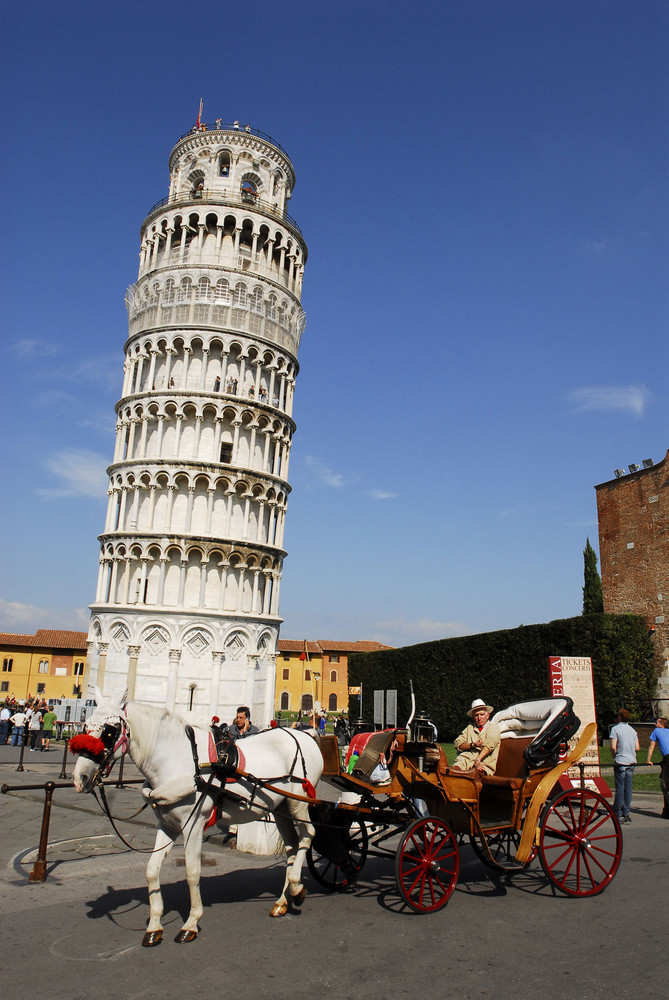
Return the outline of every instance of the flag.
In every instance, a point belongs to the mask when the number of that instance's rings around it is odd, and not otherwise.
[[[299,658],[301,660],[299,661],[304,661],[308,659],[307,646],[307,641],[305,638],[304,643],[304,649]]]
[[[203,108],[203,99],[201,98],[199,106],[199,109],[196,124],[196,128],[200,128],[202,112]]]

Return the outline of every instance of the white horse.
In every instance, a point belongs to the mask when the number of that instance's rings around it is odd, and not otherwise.
[[[183,834],[186,875],[190,893],[191,913],[174,940],[188,943],[196,938],[203,909],[199,888],[203,832],[218,805],[217,821],[224,825],[243,824],[272,814],[286,846],[287,870],[282,893],[269,913],[275,917],[286,915],[290,903],[299,906],[307,895],[301,881],[301,870],[314,833],[304,796],[312,796],[322,773],[323,759],[316,741],[304,732],[282,729],[269,730],[240,740],[238,769],[288,793],[284,795],[238,776],[224,784],[222,799],[220,780],[204,792],[196,787],[192,747],[182,719],[164,710],[134,702],[104,700],[98,691],[97,706],[87,723],[87,734],[71,741],[72,751],[80,754],[73,774],[76,791],[92,791],[104,770],[107,774],[113,762],[127,752],[148,782],[143,791],[156,813],[158,828],[154,849],[149,858],[146,873],[149,892],[150,918],[142,943],[146,948],[160,943],[163,934],[162,917],[164,909],[160,886],[160,869],[179,834]],[[200,761],[209,761],[213,741],[209,728],[193,726]]]

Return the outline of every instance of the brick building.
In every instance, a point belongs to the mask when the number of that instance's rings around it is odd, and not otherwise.
[[[275,711],[308,711],[315,707],[322,707],[331,712],[348,711],[348,655],[352,652],[364,652],[392,648],[374,641],[283,640],[278,640],[275,695]]]
[[[38,696],[47,700],[63,698],[68,699],[81,697],[87,680],[86,664],[87,650],[87,636],[86,632],[55,630],[38,630],[34,635],[28,634],[0,633],[0,659],[2,669],[0,675],[0,701],[13,697],[20,700]]]
[[[669,450],[661,462],[644,461],[643,465],[630,465],[628,474],[620,469],[616,470],[616,478],[596,486],[599,530],[600,563],[605,612],[614,613],[630,612],[644,616],[653,635],[658,676],[658,697],[669,698],[669,504]],[[663,701],[662,708],[665,714],[669,704]]]

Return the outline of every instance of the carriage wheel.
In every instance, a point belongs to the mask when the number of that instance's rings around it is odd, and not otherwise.
[[[317,851],[312,844],[307,853],[306,859],[309,870],[315,879],[327,892],[345,891],[350,886],[351,878],[362,870],[367,856],[368,844],[368,836],[365,824],[357,820],[353,820],[349,828],[342,831],[345,849],[348,855],[348,859],[346,865],[339,865]]]
[[[411,908],[420,913],[433,912],[445,906],[456,886],[459,869],[459,852],[456,839],[450,828],[440,818],[426,817],[414,821],[405,832],[396,851],[395,870],[397,884],[403,899]]]
[[[539,855],[543,870],[552,883],[567,895],[578,897],[594,895],[604,890],[616,874],[622,855],[622,835],[620,825],[611,807],[600,794],[586,789],[569,789],[557,797],[547,808],[540,824]]]
[[[511,828],[510,829],[485,837],[493,860],[492,862],[483,848],[478,835],[470,836],[470,844],[478,857],[486,866],[495,870],[513,868],[519,869],[518,864],[515,859],[521,836],[521,832]],[[530,857],[523,867],[529,866],[535,859],[537,855],[537,848],[533,847]]]

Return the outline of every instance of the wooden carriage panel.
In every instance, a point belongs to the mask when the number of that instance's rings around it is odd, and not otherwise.
[[[330,777],[339,775],[340,771],[340,758],[337,737],[332,734],[328,734],[319,738],[319,744],[323,758],[323,777]]]

